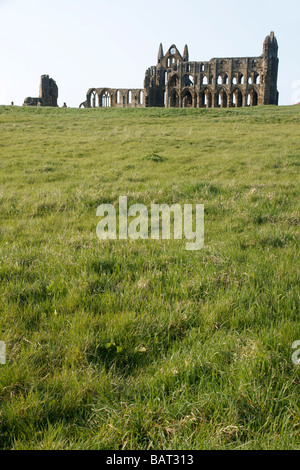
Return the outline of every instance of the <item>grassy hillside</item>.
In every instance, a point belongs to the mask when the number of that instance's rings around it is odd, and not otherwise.
[[[0,449],[252,449],[299,448],[299,368],[292,363],[292,343],[300,338],[299,308],[299,219],[300,107],[216,110],[142,109],[40,109],[0,107],[0,339],[7,343],[7,365],[0,365]],[[205,248],[198,252],[185,252],[185,241],[99,241],[96,235],[98,205],[105,202],[116,204],[121,195],[127,195],[129,203],[205,204]]]

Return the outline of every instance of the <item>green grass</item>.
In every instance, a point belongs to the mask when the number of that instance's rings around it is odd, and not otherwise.
[[[133,109],[93,109],[89,110],[0,107],[0,339],[7,343],[7,365],[0,365],[0,449],[190,449],[299,449],[299,368],[292,363],[292,343],[300,338],[299,309],[299,218],[300,106],[225,110]],[[96,235],[96,208],[103,203],[117,204],[121,195],[127,195],[129,203],[205,204],[205,248],[198,252],[185,252],[185,241],[99,241]]]

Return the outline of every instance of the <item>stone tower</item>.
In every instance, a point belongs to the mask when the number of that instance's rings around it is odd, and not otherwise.
[[[277,40],[273,31],[269,36],[267,36],[264,42],[263,49],[263,75],[264,79],[263,104],[267,104],[278,105],[279,98],[279,94],[277,90],[277,83],[279,62],[278,55],[278,45]]]
[[[57,102],[58,98],[58,88],[56,82],[51,78],[47,75],[42,75],[40,81],[40,90],[39,97],[35,98],[29,97],[25,99],[23,106],[45,106],[56,107],[58,106]]]
[[[58,93],[58,88],[55,81],[47,75],[43,75],[42,77],[41,75],[40,88],[40,93],[39,97],[42,98],[43,102],[43,106],[57,107]]]

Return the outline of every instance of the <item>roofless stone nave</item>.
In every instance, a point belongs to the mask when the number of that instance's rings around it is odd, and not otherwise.
[[[90,88],[87,93],[87,99],[79,106],[88,108],[95,107],[188,107],[196,108],[235,107],[242,107],[262,105],[278,105],[279,94],[277,88],[278,66],[279,65],[277,40],[273,32],[266,38],[263,45],[263,54],[257,57],[217,58],[212,59],[208,62],[195,62],[189,60],[189,54],[187,44],[182,56],[176,46],[172,45],[164,55],[162,43],[158,53],[157,65],[147,69],[143,89],[128,89]]]

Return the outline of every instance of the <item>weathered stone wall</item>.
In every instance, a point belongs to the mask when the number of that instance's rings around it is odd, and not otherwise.
[[[27,97],[24,101],[23,106],[44,106],[43,100],[39,98],[37,98]]]
[[[262,55],[257,57],[217,58],[212,59],[208,62],[190,62],[187,45],[182,56],[175,45],[171,46],[165,56],[163,52],[162,45],[160,45],[157,66],[149,68],[146,72],[144,85],[145,89],[145,100],[146,106],[173,107],[241,107],[273,104],[278,105],[277,77],[278,73],[278,44],[273,32],[265,40]]]
[[[24,100],[23,106],[45,106],[56,107],[58,106],[57,102],[58,98],[58,88],[55,81],[47,75],[42,75],[40,82],[40,89],[39,98],[33,98],[29,97]]]
[[[87,98],[85,102],[81,103],[80,107],[90,108],[101,107],[144,107],[144,89],[121,89],[99,88],[90,88],[87,93]]]
[[[159,48],[157,65],[147,69],[144,82],[144,89],[133,90],[100,88],[93,88],[88,91],[86,101],[79,106],[89,107],[101,107],[105,106],[120,107],[191,107],[195,108],[210,107],[241,107],[273,104],[278,105],[277,77],[278,73],[278,43],[273,32],[264,40],[263,55],[255,57],[214,58],[207,62],[190,62],[187,44],[182,56],[174,44],[165,55],[161,44]]]
[[[41,77],[40,88],[40,98],[42,98],[44,102],[44,106],[56,107],[58,106],[57,102],[58,98],[58,88],[56,83],[51,77],[50,79],[48,75],[44,75]]]

